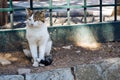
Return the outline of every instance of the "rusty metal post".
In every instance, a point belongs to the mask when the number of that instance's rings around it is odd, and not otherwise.
[[[6,12],[0,12],[0,26],[2,26],[8,23],[8,13]],[[0,8],[7,8],[8,7],[7,0],[0,0]]]

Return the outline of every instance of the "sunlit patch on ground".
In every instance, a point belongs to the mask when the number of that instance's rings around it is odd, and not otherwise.
[[[79,46],[87,49],[94,50],[98,50],[100,48],[101,44],[96,42],[92,43],[88,43],[82,42],[84,43],[80,42],[76,42],[76,46]]]

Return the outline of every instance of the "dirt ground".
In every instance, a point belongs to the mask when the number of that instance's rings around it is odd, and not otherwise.
[[[32,67],[32,63],[24,56],[23,52],[6,52],[2,53],[1,51],[0,56],[0,58],[4,58],[12,62],[12,63],[8,65],[4,65],[4,66],[0,64],[0,75],[7,74],[18,74],[17,71],[18,69],[23,68],[27,68],[31,69],[31,73],[36,73],[44,71],[49,70],[60,68],[71,67],[77,65],[84,64],[95,63],[97,61],[105,59],[112,58],[120,57],[120,42],[109,42],[105,43],[102,43],[100,47],[96,49],[84,48],[76,46],[70,45],[58,45],[60,46],[53,47],[52,52],[53,57],[53,61],[51,65],[43,67],[36,67],[38,68]]]

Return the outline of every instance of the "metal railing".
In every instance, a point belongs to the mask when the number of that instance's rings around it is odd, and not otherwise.
[[[30,2],[29,8],[33,10],[42,9],[48,9],[49,10],[50,20],[50,26],[53,26],[52,21],[52,15],[53,9],[66,9],[67,13],[67,24],[70,25],[70,10],[73,9],[78,9],[82,8],[84,11],[84,23],[87,23],[87,18],[86,20],[87,14],[87,9],[90,8],[95,7],[99,7],[100,8],[99,15],[100,15],[99,18],[99,22],[102,22],[103,21],[102,8],[105,7],[113,6],[114,8],[114,21],[117,21],[117,6],[120,6],[120,4],[117,4],[117,0],[115,0],[113,4],[104,4],[103,5],[102,0],[99,0],[99,4],[97,5],[87,5],[87,0],[84,0],[84,5],[70,5],[70,1],[72,0],[66,0],[67,4],[67,5],[58,6],[54,6],[53,3],[53,1],[51,0],[49,0],[49,6],[41,7],[34,7],[33,4],[33,0],[29,0]],[[14,11],[18,11],[25,10],[25,8],[13,8],[13,4],[12,0],[9,0],[9,7],[7,8],[0,8],[0,12],[10,12],[10,18],[11,26],[13,26],[13,13]]]

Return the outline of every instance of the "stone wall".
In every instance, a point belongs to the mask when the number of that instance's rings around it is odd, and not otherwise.
[[[114,58],[110,59],[106,59],[102,61],[96,62],[98,63],[91,64],[87,64],[79,65],[68,68],[54,69],[56,70],[47,71],[39,73],[29,73],[22,75],[24,74],[12,75],[2,75],[0,76],[0,80],[120,80],[120,58]]]

